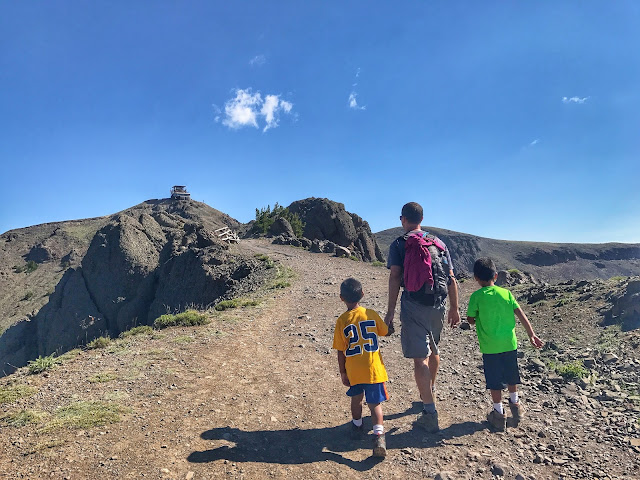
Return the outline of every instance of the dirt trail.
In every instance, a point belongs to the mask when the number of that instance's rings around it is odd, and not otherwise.
[[[388,272],[385,268],[251,239],[236,248],[267,255],[298,274],[290,288],[270,290],[270,297],[258,307],[244,308],[221,317],[208,327],[169,330],[163,338],[137,340],[123,351],[97,352],[58,368],[47,377],[32,377],[39,394],[23,402],[46,410],[79,398],[116,399],[133,409],[120,423],[79,431],[65,431],[43,436],[33,429],[2,429],[0,440],[6,447],[0,455],[0,477],[5,478],[284,478],[433,478],[437,473],[448,472],[450,478],[491,478],[502,469],[505,478],[579,478],[571,463],[602,464],[602,478],[633,478],[634,460],[627,450],[618,450],[589,436],[590,419],[578,409],[542,407],[543,393],[523,385],[523,396],[530,408],[529,418],[522,427],[499,434],[489,432],[483,418],[489,408],[474,331],[446,330],[442,342],[442,360],[437,395],[442,431],[431,435],[412,426],[420,407],[410,362],[402,357],[398,334],[380,341],[390,380],[388,387],[391,398],[384,406],[388,456],[382,463],[371,458],[370,439],[355,444],[348,439],[349,403],[337,372],[335,353],[331,349],[334,323],[344,309],[338,297],[339,283],[350,275],[362,280],[366,294],[362,304],[385,314]],[[546,451],[549,444],[569,462],[533,463],[537,450]],[[87,378],[106,369],[116,373],[117,380],[102,384],[88,383]],[[467,299],[473,287],[470,281],[462,284],[462,299]],[[577,445],[581,452],[575,459],[564,454]],[[368,415],[364,427],[372,429]]]

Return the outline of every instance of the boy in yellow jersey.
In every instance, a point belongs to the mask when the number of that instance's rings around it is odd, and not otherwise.
[[[386,457],[386,444],[383,425],[383,415],[381,403],[389,399],[385,384],[388,378],[380,353],[378,337],[388,335],[388,327],[375,311],[360,306],[359,302],[363,296],[362,284],[354,278],[348,278],[340,285],[340,297],[347,307],[347,311],[338,318],[334,333],[333,348],[337,350],[338,362],[342,383],[349,388],[346,394],[351,397],[352,431],[355,438],[362,437],[363,430],[362,409],[362,401],[364,396],[371,412],[374,438],[373,456]]]
[[[471,295],[468,305],[467,319],[470,324],[475,324],[480,348],[483,355],[483,365],[487,387],[490,391],[494,407],[486,418],[491,426],[500,431],[504,431],[506,427],[506,416],[502,402],[502,390],[507,386],[509,393],[509,404],[515,427],[525,414],[517,391],[517,384],[521,384],[517,362],[517,339],[515,333],[515,319],[516,315],[526,332],[532,345],[536,348],[541,348],[544,344],[536,335],[531,324],[510,291],[494,285],[497,278],[495,263],[490,258],[480,258],[474,264],[474,276],[481,288]]]

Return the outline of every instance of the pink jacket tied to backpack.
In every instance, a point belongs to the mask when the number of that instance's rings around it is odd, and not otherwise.
[[[434,246],[441,251],[445,251],[445,246],[436,238],[425,237],[426,233],[422,232],[420,233],[411,233],[407,235],[406,239],[404,265],[404,283],[405,289],[411,292],[417,292],[426,284],[432,289],[434,285],[434,280],[432,270],[432,261],[428,246]]]

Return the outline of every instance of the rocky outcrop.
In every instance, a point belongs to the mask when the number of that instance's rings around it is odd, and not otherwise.
[[[351,254],[364,261],[383,261],[384,257],[367,222],[357,215],[346,211],[344,205],[324,198],[310,198],[293,202],[288,208],[290,212],[298,215],[305,224],[303,235],[307,239],[321,241],[328,240],[338,246],[347,248]]]
[[[266,264],[254,258],[231,252],[227,244],[218,240],[217,236],[193,215],[186,217],[163,210],[136,207],[115,216],[95,234],[80,266],[67,270],[49,298],[49,302],[29,319],[12,326],[0,338],[0,365],[5,371],[24,365],[29,360],[39,356],[67,350],[103,335],[114,337],[133,326],[151,324],[160,315],[193,307],[206,308],[224,299],[231,298],[255,289],[262,284],[267,275]]]
[[[623,331],[627,331],[640,328],[640,278],[633,278],[628,281],[622,291],[612,291],[608,298],[611,305],[604,313],[604,324],[620,324]]]

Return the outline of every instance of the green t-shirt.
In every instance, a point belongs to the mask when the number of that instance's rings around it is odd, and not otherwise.
[[[486,354],[501,353],[515,350],[517,346],[517,339],[515,333],[515,311],[519,305],[509,290],[496,286],[486,286],[476,291],[471,295],[468,306],[467,316],[476,318],[476,329],[481,352]]]

